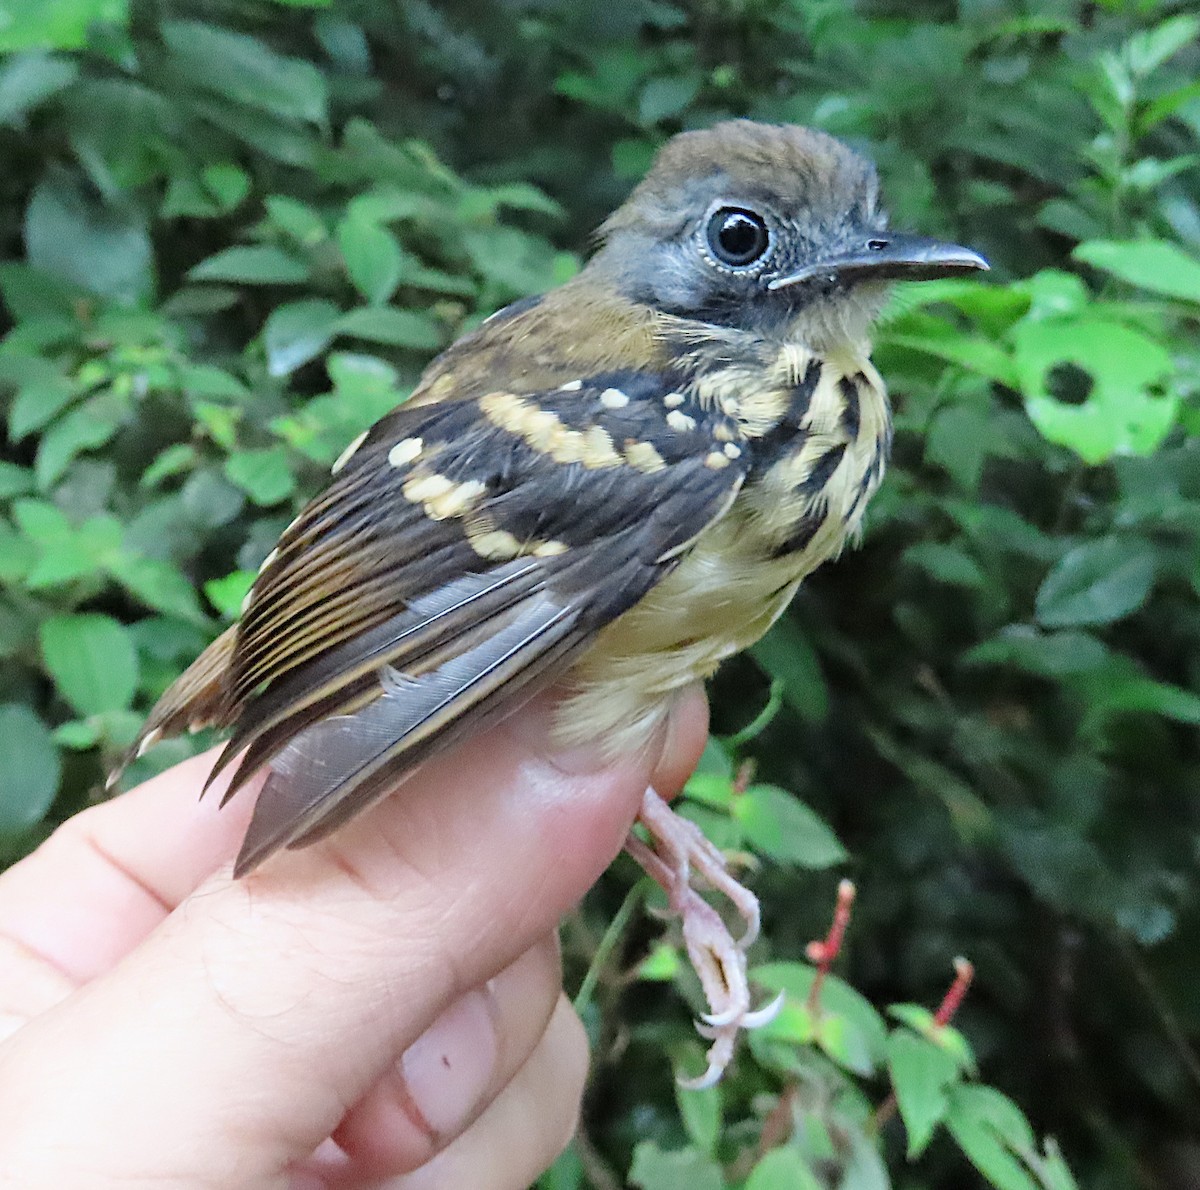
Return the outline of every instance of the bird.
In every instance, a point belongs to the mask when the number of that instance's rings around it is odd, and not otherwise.
[[[680,133],[666,142],[627,200],[599,228],[594,254],[570,281],[497,311],[431,361],[410,398],[353,441],[334,465],[329,485],[305,506],[263,561],[238,621],[215,640],[156,703],[125,761],[167,736],[213,726],[232,732],[209,777],[234,767],[222,805],[261,768],[269,769],[233,870],[241,878],[281,849],[308,846],[393,791],[426,759],[513,713],[537,692],[555,687],[554,738],[566,747],[596,742],[610,758],[650,746],[679,692],[761,637],[786,608],[803,579],[855,537],[886,466],[893,431],[884,382],[870,361],[869,333],[893,281],[954,277],[988,269],[984,257],[963,246],[889,229],[875,168],[865,156],[819,130],[738,119]],[[666,891],[710,1007],[697,1026],[711,1042],[706,1072],[688,1086],[712,1086],[730,1062],[739,1032],[767,1021],[778,1005],[751,1009],[745,952],[759,930],[758,902],[701,832],[648,788],[626,848]],[[745,923],[737,940],[699,889],[726,894]]]

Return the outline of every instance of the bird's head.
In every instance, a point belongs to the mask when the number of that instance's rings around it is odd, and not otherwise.
[[[983,258],[969,249],[923,237],[890,231],[879,200],[877,175],[871,163],[830,136],[804,128],[738,120],[675,136],[660,152],[648,174],[600,230],[601,248],[588,267],[629,297],[679,317],[820,345],[824,339],[859,338],[881,306],[888,281],[951,276],[989,267]]]

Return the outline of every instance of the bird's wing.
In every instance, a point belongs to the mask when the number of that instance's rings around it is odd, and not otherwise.
[[[509,713],[539,685],[553,680],[602,627],[638,601],[674,564],[685,547],[726,511],[744,479],[745,461],[725,426],[673,393],[662,375],[626,371],[531,394],[504,392],[399,410],[376,425],[326,490],[290,526],[256,582],[234,646],[228,695],[235,728],[218,769],[242,753],[230,794],[267,760],[273,772],[259,798],[237,869],[244,872],[281,846],[302,845],[326,833],[380,795],[430,753]]]

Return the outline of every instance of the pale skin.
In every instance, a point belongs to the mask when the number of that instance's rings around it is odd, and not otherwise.
[[[554,1161],[573,1133],[589,1058],[582,1028],[563,995],[555,927],[621,848],[647,783],[666,795],[677,791],[697,760],[707,730],[704,696],[696,689],[679,699],[666,728],[644,753],[604,765],[595,749],[563,754],[550,746],[550,701],[544,697],[499,727],[432,761],[394,795],[311,849],[282,853],[241,882],[229,876],[260,778],[219,812],[220,781],[202,803],[196,797],[215,754],[194,758],[120,798],[78,814],[0,881],[0,1188],[137,1187],[345,1190],[356,1188],[522,1190]]]

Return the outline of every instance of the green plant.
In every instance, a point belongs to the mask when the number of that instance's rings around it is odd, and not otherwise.
[[[897,401],[896,457],[860,550],[818,574],[765,642],[721,672],[713,687],[715,743],[688,791],[688,808],[724,846],[747,853],[766,912],[758,975],[790,996],[777,1025],[755,1037],[725,1085],[705,1095],[673,1094],[670,1076],[697,1051],[677,995],[695,996],[672,936],[643,920],[620,867],[566,925],[565,958],[596,1048],[595,1076],[580,1139],[542,1186],[716,1187],[962,1185],[965,1155],[1001,1190],[1072,1185],[1055,1148],[1035,1146],[1025,1117],[1059,1138],[1081,1187],[1169,1186],[1162,1153],[1200,1130],[1197,877],[1200,695],[1199,259],[1197,18],[1173,0],[863,2],[808,0],[483,4],[333,0],[65,0],[46,6],[0,3],[0,221],[4,230],[0,493],[0,848],[14,860],[91,797],[152,699],[237,610],[254,568],[348,440],[406,395],[430,355],[501,304],[569,276],[594,227],[671,131],[733,114],[812,123],[860,144],[878,160],[895,222],[976,245],[994,262],[992,285],[933,285],[894,295],[874,353]],[[802,961],[846,872],[861,890],[839,964],[809,1005],[817,966]],[[952,1028],[910,1005],[938,1003],[955,955],[969,955],[979,975]],[[193,743],[156,748],[130,779],[178,759]]]

